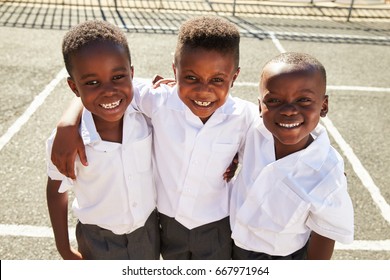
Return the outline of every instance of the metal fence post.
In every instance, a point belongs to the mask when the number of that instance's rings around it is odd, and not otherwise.
[[[354,3],[355,0],[351,0],[351,5],[350,3],[349,11],[347,19],[347,23],[349,21],[352,11]]]
[[[236,0],[233,0],[233,16],[235,16]]]

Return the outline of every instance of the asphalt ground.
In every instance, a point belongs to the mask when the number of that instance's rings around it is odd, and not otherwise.
[[[157,73],[172,78],[171,62],[176,40],[177,29],[184,20],[199,13],[167,11],[156,12],[127,10],[118,14],[110,8],[96,8],[54,7],[42,9],[42,5],[16,7],[0,1],[0,91],[1,96],[0,123],[0,260],[60,260],[54,245],[46,204],[45,141],[73,96],[66,84],[61,53],[61,40],[69,26],[86,19],[102,18],[122,26],[127,33],[136,77],[149,78]],[[241,72],[231,94],[257,103],[257,85],[261,67],[267,60],[283,51],[307,52],[318,58],[325,65],[328,74],[329,114],[324,123],[329,130],[332,142],[344,157],[350,192],[355,210],[355,242],[347,247],[337,243],[333,258],[339,260],[390,260],[390,183],[389,162],[390,112],[388,108],[390,101],[390,21],[386,19],[371,19],[346,21],[329,17],[285,17],[261,15],[233,15],[223,14],[226,18],[237,24],[242,34],[241,49]],[[75,225],[74,217],[70,217],[70,225]]]

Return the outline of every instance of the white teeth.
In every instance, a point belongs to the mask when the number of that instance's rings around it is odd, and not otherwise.
[[[279,124],[281,127],[290,128],[296,127],[300,125],[300,123],[295,123],[289,124],[279,123]]]
[[[121,101],[122,100],[118,100],[118,101],[106,104],[101,104],[99,105],[105,109],[112,109],[118,106],[119,106],[119,105]]]
[[[206,107],[210,105],[211,103],[212,102],[208,102],[204,101],[206,102],[198,101],[194,100],[195,103],[200,106]]]

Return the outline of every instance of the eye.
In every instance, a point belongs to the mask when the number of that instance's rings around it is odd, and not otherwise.
[[[115,75],[113,78],[113,80],[119,80],[125,77],[123,76],[125,75]]]
[[[296,101],[299,103],[303,105],[307,105],[311,103],[312,100],[311,99],[306,97],[301,97],[303,98],[300,98]]]
[[[98,85],[100,83],[96,80],[91,80],[93,81],[87,81],[85,84],[85,85],[92,86]]]
[[[221,83],[225,81],[221,78],[217,77],[218,78],[214,78],[213,77],[212,82],[217,83]]]
[[[187,80],[194,81],[196,80],[196,77],[194,76],[189,75],[185,76],[186,81]]]
[[[280,103],[280,100],[276,98],[267,98],[269,99],[264,99],[263,102],[265,105],[272,105],[270,106],[276,105]]]

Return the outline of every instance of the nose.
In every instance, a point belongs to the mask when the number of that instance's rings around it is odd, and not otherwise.
[[[211,92],[211,88],[209,84],[207,83],[200,83],[198,87],[198,92],[203,93],[203,92],[207,93]]]
[[[105,95],[109,95],[109,96],[117,92],[117,89],[115,85],[111,82],[107,82],[105,83],[104,83],[102,88],[103,92]]]
[[[288,103],[286,104],[285,104],[281,107],[280,112],[282,114],[287,116],[291,116],[297,114],[298,112],[298,111],[295,105],[293,104]]]

